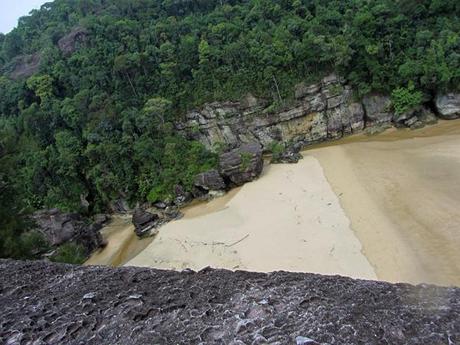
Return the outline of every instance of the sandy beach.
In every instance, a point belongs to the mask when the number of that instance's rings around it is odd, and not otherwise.
[[[181,270],[187,268],[197,270],[207,266],[220,268],[269,272],[277,270],[297,271],[344,275],[358,278],[388,280],[393,282],[430,283],[445,285],[460,285],[460,158],[460,121],[442,121],[437,125],[414,131],[392,129],[377,136],[358,135],[327,144],[319,145],[303,152],[304,159],[293,165],[266,165],[262,176],[256,181],[249,183],[207,203],[199,203],[185,208],[183,219],[164,225],[154,239],[140,241],[135,238],[130,224],[116,222],[105,230],[110,246],[90,258],[89,264],[131,265]]]
[[[323,147],[308,151],[308,155],[316,157],[321,163],[328,179],[352,223],[352,227],[363,246],[363,252],[373,266],[379,279],[395,282],[432,283],[443,285],[460,285],[460,170],[460,121],[446,121],[434,126],[415,131],[391,131],[375,137],[368,138],[361,136],[346,144]]]
[[[340,206],[339,201],[326,179],[318,160],[313,157],[306,157],[296,165],[266,165],[263,176],[258,180],[248,184],[222,198],[209,202],[206,214],[198,212],[204,206],[198,205],[185,210],[185,217],[162,227],[158,236],[147,248],[126,264],[129,265],[179,269],[191,268],[198,269],[208,266],[231,269],[240,269],[265,272],[277,270],[304,271],[329,274],[337,274],[370,279],[376,278],[373,268],[361,251],[361,245],[351,229],[349,220]]]

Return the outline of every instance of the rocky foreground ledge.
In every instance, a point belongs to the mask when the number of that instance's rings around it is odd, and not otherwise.
[[[206,269],[196,273],[191,271],[178,272],[129,267],[121,268],[83,267],[42,262],[27,262],[0,260],[0,344],[10,344],[251,344],[460,344],[460,289],[420,285],[416,286],[359,280],[335,276],[280,272],[269,274]]]

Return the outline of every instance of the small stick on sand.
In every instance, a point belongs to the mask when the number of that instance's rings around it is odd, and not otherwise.
[[[244,240],[248,237],[249,237],[249,234],[245,235],[244,237],[237,241],[231,244],[225,246],[227,247],[231,247],[239,243]]]

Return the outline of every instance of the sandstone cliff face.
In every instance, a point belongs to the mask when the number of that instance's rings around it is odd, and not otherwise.
[[[45,262],[25,262],[0,260],[0,343],[9,345],[24,344],[121,344],[278,344],[375,344],[408,345],[458,344],[460,340],[460,289],[410,285],[358,280],[336,276],[324,276],[311,274],[278,272],[268,274],[206,269],[197,273],[189,271],[179,272],[130,267],[121,268],[85,267],[53,264]]]
[[[351,86],[345,85],[335,74],[323,79],[321,83],[310,85],[299,84],[296,89],[296,102],[288,109],[276,112],[271,111],[265,102],[260,101],[251,96],[241,102],[216,102],[205,105],[202,109],[189,112],[186,116],[186,122],[178,124],[177,128],[190,138],[201,141],[208,149],[215,150],[222,145],[226,148],[234,148],[246,143],[259,142],[266,151],[273,141],[314,143],[329,139],[333,139],[364,129],[364,112],[361,104],[353,101]]]
[[[352,87],[333,74],[322,79],[320,83],[308,85],[301,83],[295,87],[295,101],[284,109],[275,111],[263,101],[249,95],[242,102],[215,102],[204,105],[201,109],[191,111],[186,114],[186,121],[177,124],[177,129],[190,139],[198,140],[210,150],[231,149],[247,143],[257,142],[268,152],[272,142],[297,143],[305,146],[315,143],[338,138],[369,128],[369,132],[391,126],[418,128],[436,121],[436,117],[430,109],[421,107],[397,116],[394,114],[391,100],[389,96],[378,94],[369,94],[359,101],[354,98]],[[460,94],[450,93],[437,96],[435,102],[437,115],[442,118],[452,119],[460,116]]]

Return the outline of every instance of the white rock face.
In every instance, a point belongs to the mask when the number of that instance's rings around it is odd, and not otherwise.
[[[438,94],[435,99],[435,104],[439,117],[446,119],[455,119],[460,117],[460,93],[448,93],[446,94]]]

